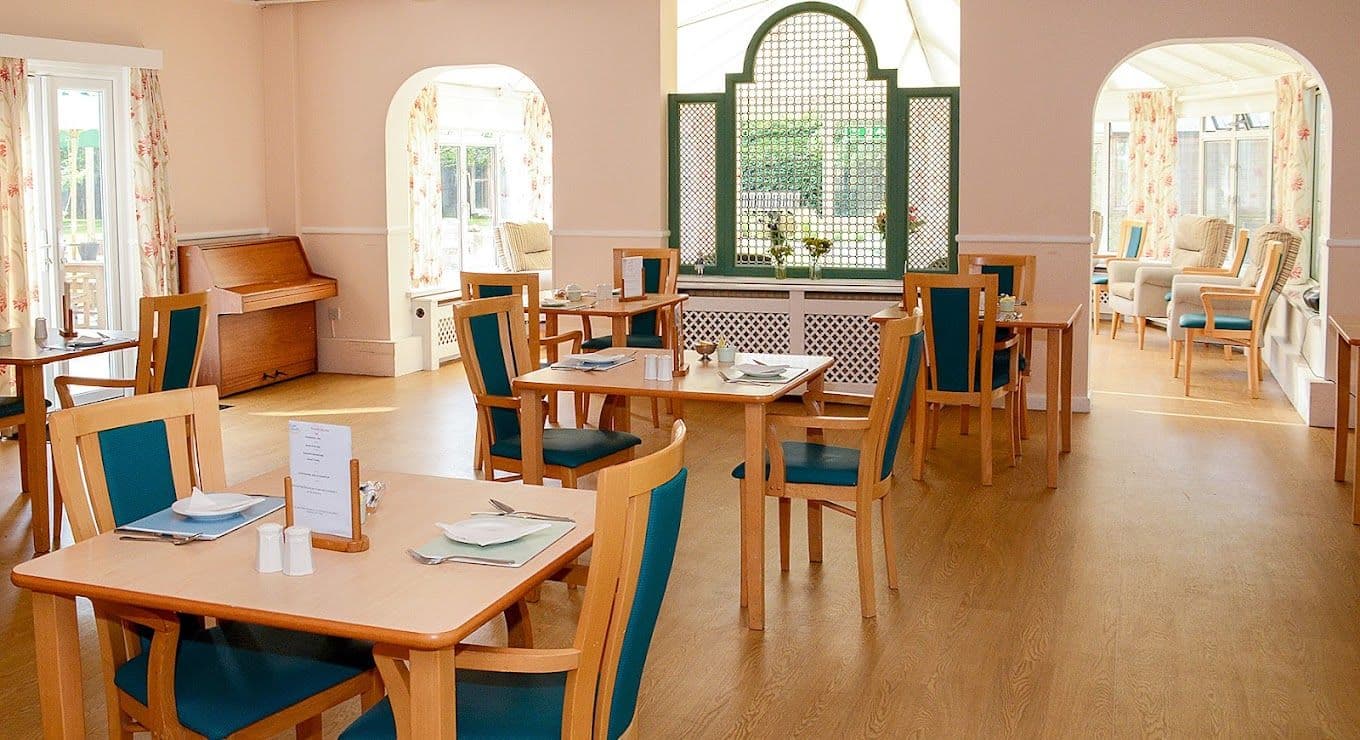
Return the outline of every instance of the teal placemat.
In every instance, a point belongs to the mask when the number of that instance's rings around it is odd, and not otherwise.
[[[241,512],[219,520],[195,520],[174,513],[170,507],[120,527],[117,531],[131,531],[182,536],[197,535],[199,539],[214,540],[247,525],[284,507],[286,501],[281,497],[262,497],[264,499]]]
[[[506,565],[483,563],[476,564],[496,565],[500,567],[519,567],[546,549],[577,526],[574,522],[552,522],[549,527],[525,536],[512,542],[483,546],[454,542],[441,533],[418,548],[417,551],[426,556],[437,557],[460,555],[484,558],[493,558],[512,561]]]

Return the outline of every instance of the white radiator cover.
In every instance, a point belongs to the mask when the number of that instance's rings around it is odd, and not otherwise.
[[[459,359],[460,355],[453,315],[453,306],[460,298],[459,294],[451,292],[420,297],[412,300],[413,314],[413,324],[416,334],[423,338],[424,348],[423,369],[428,371],[437,370],[443,362]]]

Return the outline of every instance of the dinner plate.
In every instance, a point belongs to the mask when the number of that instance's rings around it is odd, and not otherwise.
[[[201,495],[207,498],[214,508],[210,510],[195,509],[192,498],[177,499],[171,506],[173,512],[187,518],[206,521],[220,520],[234,515],[251,507],[260,501],[262,497],[233,493],[206,493]]]
[[[593,353],[589,354],[574,354],[568,355],[565,359],[569,361],[579,363],[585,365],[595,365],[604,366],[616,364],[626,358],[626,355],[615,353],[610,354]]]
[[[555,299],[544,299],[540,301],[540,306],[553,308],[558,307],[565,307],[569,305],[570,301]]]
[[[106,343],[107,340],[95,337],[81,337],[70,340],[69,346],[75,348],[86,348],[100,346]]]
[[[787,370],[789,366],[781,365],[759,365],[746,363],[734,366],[733,369],[739,372],[743,375],[758,378],[772,378],[782,376]]]
[[[552,522],[525,519],[505,516],[499,517],[476,517],[452,523],[435,523],[447,538],[454,541],[483,547],[496,544],[511,542],[552,526]]]

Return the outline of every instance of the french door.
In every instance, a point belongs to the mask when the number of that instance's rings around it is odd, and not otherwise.
[[[443,262],[447,271],[497,271],[497,263],[493,230],[498,222],[499,186],[499,151],[496,145],[477,143],[447,142],[440,145],[443,198],[443,225],[442,234]],[[471,134],[474,141],[483,137],[479,134]]]
[[[29,216],[29,270],[38,295],[33,315],[47,317],[51,336],[67,322],[61,308],[68,301],[77,331],[118,330],[132,323],[124,292],[124,262],[120,227],[124,226],[122,182],[119,175],[118,138],[126,117],[114,115],[116,104],[113,79],[37,74],[29,77],[31,168],[35,186]],[[52,373],[92,377],[127,376],[123,353],[109,353],[76,359],[55,368]],[[91,400],[109,391],[85,391],[83,400]]]

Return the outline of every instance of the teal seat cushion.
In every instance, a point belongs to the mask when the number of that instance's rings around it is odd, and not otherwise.
[[[592,462],[641,444],[640,438],[629,433],[588,429],[545,429],[543,435],[544,464],[573,468]],[[521,437],[517,435],[498,439],[489,449],[493,456],[515,459],[521,459]]]
[[[1105,285],[1109,283],[1109,278],[1108,274],[1097,274],[1092,276],[1091,281],[1092,285]]]
[[[855,486],[857,482],[860,453],[859,449],[805,442],[786,441],[781,443],[785,459],[785,478],[791,483],[817,484],[841,486]],[[734,478],[745,479],[745,463],[735,467],[731,474]],[[769,473],[768,458],[766,464],[766,477]]]
[[[1249,331],[1252,327],[1251,318],[1235,316],[1215,315],[1215,329]],[[1181,315],[1179,319],[1179,327],[1184,328],[1206,328],[1207,318],[1204,313],[1190,313]]]
[[[0,396],[0,417],[5,417],[22,414],[25,409],[23,399],[17,396]],[[51,407],[51,401],[44,399],[45,407]]]
[[[303,636],[283,631],[257,633],[258,644],[243,643],[217,627],[181,639],[175,666],[175,688],[179,721],[187,728],[208,738],[223,738],[299,702],[363,673],[371,664],[371,657],[361,651],[324,660],[308,656],[304,645],[293,643]],[[118,688],[145,705],[147,698],[147,664],[149,653],[145,651],[115,671],[114,681]]]
[[[566,673],[538,674],[518,674],[457,670],[455,678],[455,692],[457,735],[462,740],[482,738],[561,738],[562,723]],[[385,698],[361,716],[339,736],[344,740],[367,740],[396,738],[395,723],[389,698]]]
[[[648,334],[628,334],[627,339],[627,347],[634,348],[641,348],[662,349],[664,345],[660,336]],[[596,350],[607,349],[613,347],[611,335],[589,339],[583,342],[582,346],[584,350]]]

